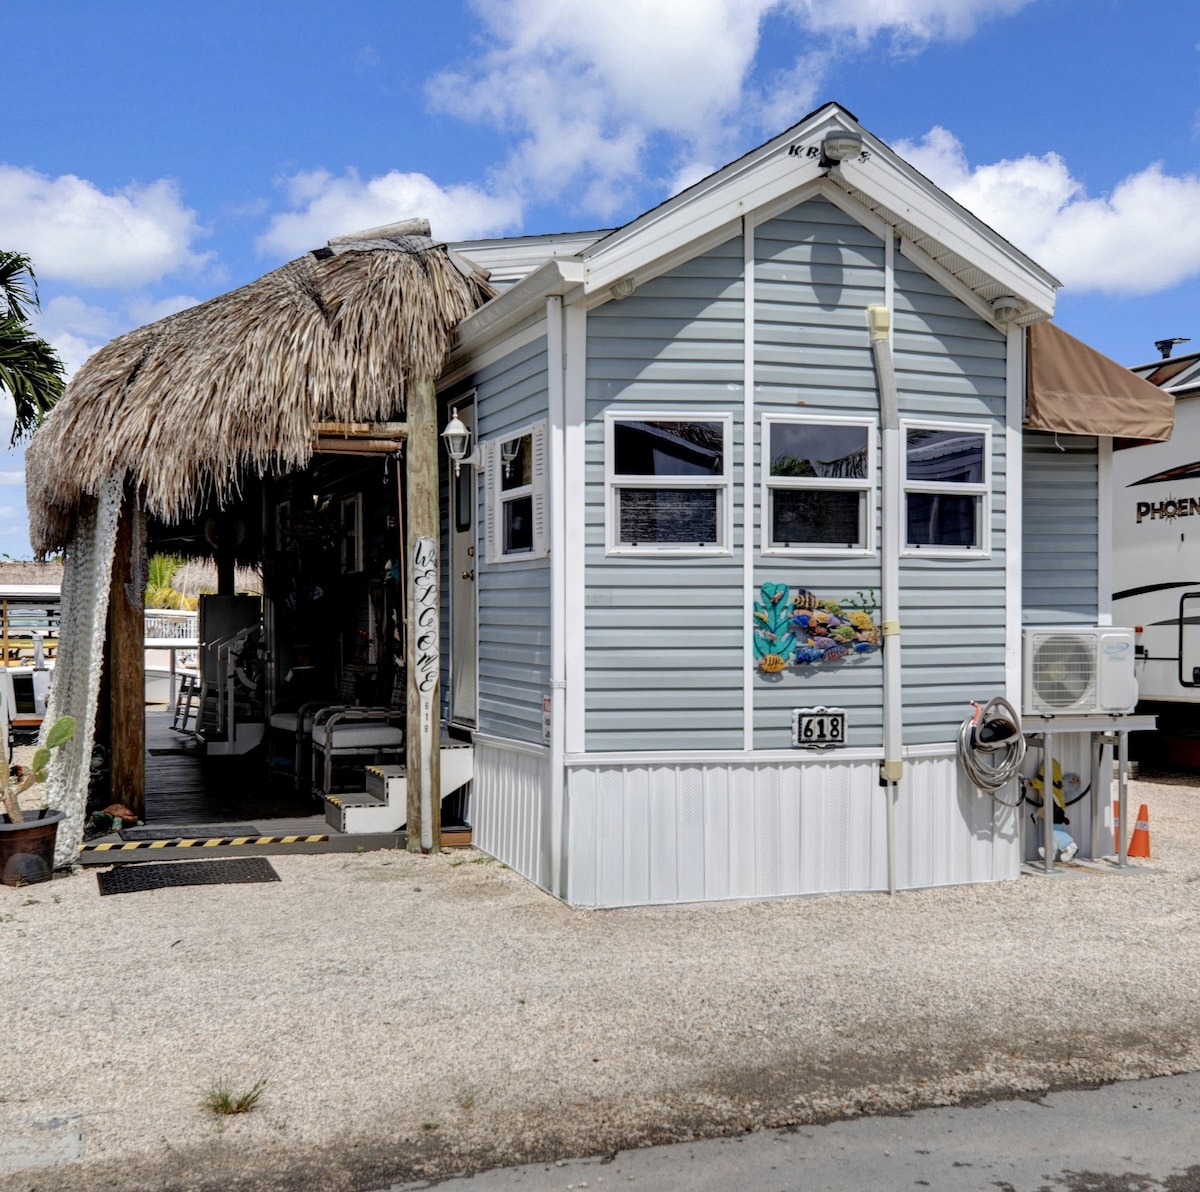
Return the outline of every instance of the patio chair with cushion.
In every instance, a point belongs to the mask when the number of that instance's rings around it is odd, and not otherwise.
[[[315,713],[311,730],[311,768],[314,793],[323,798],[337,790],[364,790],[366,765],[389,763],[400,764],[404,762],[405,716],[404,709],[334,705],[320,709]],[[347,778],[347,762],[351,763],[352,774]],[[335,776],[335,765],[343,772]]]

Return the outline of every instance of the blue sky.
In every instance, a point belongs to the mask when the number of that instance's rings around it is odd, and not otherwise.
[[[420,5],[397,0],[287,1],[0,0],[0,41],[7,49],[11,114],[0,142],[0,245],[33,256],[43,299],[39,328],[73,369],[113,336],[250,280],[338,234],[414,215],[426,215],[441,238],[565,231],[618,225],[834,98],[948,191],[1063,280],[1056,322],[1125,365],[1149,360],[1155,338],[1189,335],[1200,349],[1200,7],[1191,0],[450,0]],[[0,459],[0,553],[28,558],[21,451]]]

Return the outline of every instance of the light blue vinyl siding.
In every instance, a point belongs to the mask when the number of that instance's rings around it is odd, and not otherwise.
[[[485,523],[485,477],[479,483],[477,562],[478,606],[478,675],[479,731],[497,736],[537,744],[542,744],[542,699],[550,693],[550,571],[548,559],[487,564],[483,530]],[[478,372],[471,382],[476,390],[477,439],[482,443],[548,417],[546,342],[541,338]]]
[[[901,570],[901,655],[903,675],[903,738],[905,745],[952,742],[972,699],[985,700],[1004,692],[1006,517],[1005,419],[1006,415],[1006,341],[1003,335],[897,252],[895,257],[894,350],[901,418],[972,422],[991,426],[991,557],[987,559],[903,559]]]
[[[950,742],[971,700],[1002,693],[1004,683],[1006,474],[1004,458],[1006,344],[1003,336],[896,251],[894,256],[893,347],[901,418],[953,423],[964,421],[992,426],[991,558],[901,560],[901,654],[903,674],[903,740],[906,745]],[[878,417],[878,392],[866,325],[866,306],[884,303],[885,244],[834,205],[815,199],[758,228],[755,247],[755,413],[797,413]],[[830,664],[790,667],[779,676],[755,675],[755,748],[778,749],[790,747],[792,708],[820,704],[846,707],[850,746],[882,746],[882,670],[879,652]],[[755,529],[755,583],[781,582],[841,601],[865,590],[880,594],[880,559],[762,555]],[[761,422],[754,429],[755,459],[761,458]]]
[[[829,202],[815,199],[757,227],[755,235],[755,392],[754,461],[762,461],[762,415],[789,414],[878,417],[878,401],[875,373],[866,329],[865,308],[884,302],[884,242]],[[783,749],[791,747],[792,708],[830,704],[847,709],[847,744],[858,748],[882,744],[882,669],[878,652],[828,664],[793,666],[777,676],[754,676],[754,746],[759,749]],[[880,592],[879,558],[811,557],[761,554],[761,522],[757,519],[753,535],[756,592],[763,583],[786,583],[793,592],[805,588],[821,598],[841,601],[862,592]],[[763,517],[755,490],[757,518]],[[876,526],[880,517],[876,490]]]
[[[740,748],[742,743],[742,681],[743,651],[741,491],[732,490],[734,554],[720,557],[605,557],[604,422],[607,409],[646,410],[701,415],[732,414],[734,479],[741,474],[744,361],[743,246],[739,237],[639,286],[629,299],[609,302],[589,313],[587,326],[586,531],[586,744],[589,751]]]
[[[1098,446],[1095,437],[1026,433],[1024,437],[1024,485],[1023,620],[1025,624],[1096,624],[1098,613]]]

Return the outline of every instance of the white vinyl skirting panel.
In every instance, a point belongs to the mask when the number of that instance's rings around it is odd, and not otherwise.
[[[565,815],[552,816],[548,753],[477,740],[472,812],[475,844],[530,880],[580,907],[608,907],[888,890],[886,792],[878,783],[878,762],[722,763],[576,766],[569,769]],[[1005,880],[1019,876],[1020,850],[1018,813],[964,787],[954,756],[931,756],[908,760],[896,807],[896,882],[899,889]],[[551,876],[559,867],[564,889],[553,890]]]
[[[874,762],[809,764],[660,765],[583,768],[570,774],[568,899],[572,905],[596,907],[887,890],[886,796]],[[1017,813],[963,788],[953,756],[908,761],[896,809],[896,875],[900,889],[1014,879],[1020,870]]]
[[[475,770],[471,795],[472,838],[475,845],[541,887],[549,890],[553,844],[551,840],[549,750],[509,745],[477,739],[475,743]]]

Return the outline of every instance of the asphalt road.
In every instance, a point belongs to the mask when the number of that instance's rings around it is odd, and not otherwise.
[[[699,1192],[894,1192],[905,1188],[939,1192],[1200,1192],[1200,1073],[1051,1094],[1037,1101],[1009,1100],[977,1106],[925,1110],[901,1117],[876,1117],[619,1153],[609,1156],[494,1170],[473,1176],[391,1186],[386,1192],[409,1192],[437,1187],[444,1192],[597,1192],[623,1188]]]

